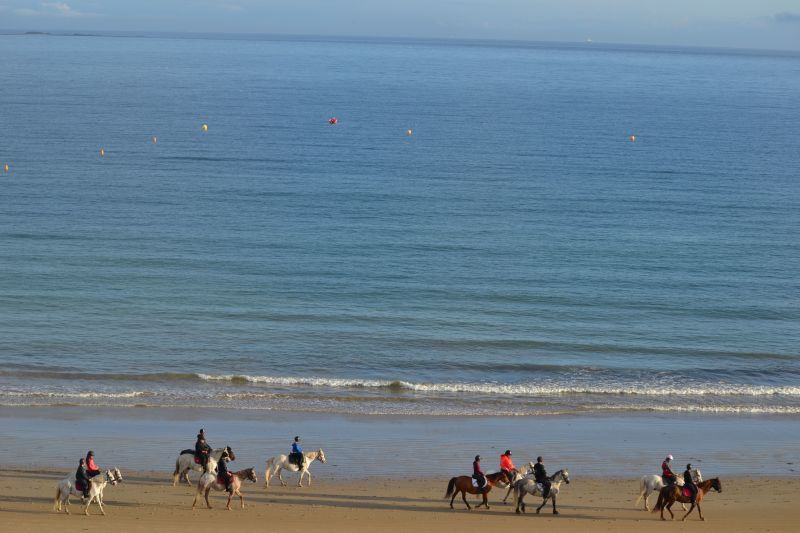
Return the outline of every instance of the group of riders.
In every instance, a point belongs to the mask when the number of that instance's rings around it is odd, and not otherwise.
[[[538,456],[533,473],[536,483],[541,484],[544,498],[549,497],[551,485],[551,481],[547,474],[542,456]],[[505,473],[508,479],[512,479],[517,470],[512,460],[512,454],[510,450],[506,450],[500,457],[500,470]],[[478,492],[483,492],[487,484],[485,475],[481,469],[481,455],[476,455],[473,464],[473,473],[472,478],[476,480]]]
[[[673,487],[677,481],[677,477],[672,468],[673,457],[671,454],[666,456],[665,460],[661,463],[662,473],[662,479],[666,487]],[[684,483],[683,487],[690,492],[691,503],[694,504],[695,502],[698,489],[694,481],[692,465],[690,463],[686,465],[686,469],[682,474]]]
[[[548,498],[551,486],[551,482],[547,474],[542,456],[538,456],[533,471],[535,482],[541,484],[543,498]],[[663,484],[667,487],[676,486],[677,476],[672,469],[673,456],[669,454],[661,464]],[[693,477],[693,469],[691,464],[687,464],[686,469],[682,474],[684,483],[683,487],[690,492],[691,503],[695,503],[696,496],[698,490]],[[511,480],[517,469],[513,463],[511,450],[506,450],[500,457],[500,469]],[[472,478],[476,480],[478,490],[482,493],[486,486],[486,478],[481,468],[481,455],[476,455],[473,464],[473,473]]]
[[[195,457],[199,463],[203,468],[204,472],[208,472],[208,460],[213,449],[206,441],[204,429],[201,428],[197,436],[195,447]],[[227,462],[232,460],[226,450],[221,456],[217,464],[217,475],[220,482],[224,483],[226,491],[230,493],[233,491],[232,484],[233,475],[228,469]],[[297,465],[298,470],[302,470],[304,465],[305,459],[300,443],[300,436],[295,436],[291,447],[292,451],[288,456],[291,463]]]
[[[93,451],[88,451],[86,457],[80,459],[78,468],[75,475],[79,490],[82,490],[83,498],[88,498],[91,485],[91,479],[101,473],[95,461]]]

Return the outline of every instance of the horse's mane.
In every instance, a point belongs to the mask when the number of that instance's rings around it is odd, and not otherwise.
[[[500,471],[498,472],[492,473],[485,476],[488,479],[494,480],[498,479],[504,475],[504,472]]]

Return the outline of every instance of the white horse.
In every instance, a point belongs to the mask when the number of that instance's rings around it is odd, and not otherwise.
[[[665,486],[661,475],[645,475],[640,480],[640,493],[635,503],[637,506],[642,499],[644,500],[644,510],[649,512],[648,497],[653,493],[660,493],[661,489]],[[696,484],[703,481],[702,474],[699,469],[692,469],[692,476]],[[676,483],[679,487],[684,485],[683,477],[676,477]],[[681,503],[684,511],[686,511],[685,504]]]
[[[542,490],[540,486],[532,477],[528,476],[518,480],[514,484],[514,497],[516,505],[516,513],[525,512],[525,505],[523,501],[525,494],[542,495]],[[556,507],[556,501],[560,488],[562,482],[570,483],[568,470],[565,468],[557,471],[554,475],[549,477],[551,484],[550,491],[547,498],[543,498],[543,502],[536,510],[537,515],[544,506],[548,500],[552,500],[553,514],[558,515],[559,513]]]
[[[115,485],[123,480],[121,472],[117,467],[106,471],[91,478],[91,482],[88,501],[86,501],[84,512],[89,516],[89,507],[92,501],[96,501],[100,509],[101,513],[105,516],[103,504],[103,493],[107,484]],[[66,514],[69,514],[70,497],[71,495],[83,497],[83,490],[77,490],[75,476],[74,474],[59,482],[57,486],[57,492],[54,501],[54,511],[59,512],[63,509]]]
[[[184,479],[190,486],[192,485],[188,477],[188,471],[193,470],[199,472],[203,472],[203,466],[195,461],[194,449],[183,450],[176,461],[176,466],[173,475],[173,486],[177,485],[180,479]],[[235,456],[232,449],[228,446],[224,448],[218,448],[213,450],[209,455],[209,465],[212,458],[214,461],[214,468],[209,467],[209,471],[214,472],[217,464],[223,453],[227,453],[231,460],[235,460]]]
[[[236,472],[232,472],[231,488],[226,505],[226,510],[231,510],[231,500],[233,496],[238,495],[240,499],[241,509],[245,508],[244,500],[241,491],[242,481],[248,480],[256,484],[257,478],[254,468],[250,468]],[[225,484],[219,482],[216,474],[206,472],[200,478],[197,485],[197,489],[192,506],[193,511],[201,494],[203,494],[206,502],[207,508],[212,509],[208,497],[209,493],[212,489],[216,491],[225,491]]]
[[[296,464],[290,462],[288,456],[283,454],[268,459],[266,462],[265,477],[265,488],[269,487],[271,478],[277,473],[282,486],[287,486],[282,478],[281,473],[283,469],[292,472],[296,472],[299,470]],[[323,465],[326,461],[324,452],[321,448],[316,451],[308,452],[304,453],[304,460],[298,483],[298,486],[302,487],[302,480],[304,475],[308,475],[308,486],[311,486],[311,475],[309,469],[311,463],[318,459]]]
[[[529,475],[533,472],[534,468],[534,462],[530,462],[517,469],[516,474],[509,485],[507,493],[502,502],[504,504],[506,504],[508,498],[511,494],[514,488],[515,482]]]

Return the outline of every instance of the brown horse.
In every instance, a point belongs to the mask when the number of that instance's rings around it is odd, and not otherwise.
[[[677,502],[683,503],[687,503],[691,502],[691,498],[683,495],[683,487],[673,486],[669,486],[661,489],[657,502],[652,512],[661,511],[661,520],[665,520],[663,513],[664,508],[670,513],[672,519],[674,519],[674,515],[671,510],[672,505]],[[682,519],[683,522],[693,510],[696,506],[701,520],[705,521],[701,510],[700,503],[708,492],[713,489],[721,493],[722,489],[719,478],[714,478],[697,484],[697,492],[695,501]]]
[[[480,490],[473,486],[472,479],[470,476],[461,476],[451,478],[448,484],[447,491],[444,498],[451,497],[450,507],[453,509],[453,501],[460,491],[462,498],[468,510],[472,509],[466,498],[466,493],[475,494],[482,494],[483,498],[482,502],[475,507],[478,508],[482,505],[489,509],[487,494],[498,481],[511,482],[504,470],[493,474],[486,475],[486,485]]]
[[[208,509],[212,508],[208,499],[209,493],[213,488],[216,491],[224,491],[225,487],[224,483],[220,483],[215,474],[207,472],[203,474],[198,482],[196,494],[191,508],[194,510],[199,497],[203,493]],[[241,509],[245,508],[243,497],[241,493],[242,480],[248,480],[255,483],[257,479],[254,468],[249,468],[244,470],[232,473],[231,487],[226,506],[227,510],[231,510],[231,500],[234,495],[238,495],[240,499]]]

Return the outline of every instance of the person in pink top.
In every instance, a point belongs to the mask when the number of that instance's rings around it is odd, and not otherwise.
[[[86,458],[86,468],[89,479],[90,478],[100,474],[100,470],[96,464],[94,458],[94,451],[88,451]]]

